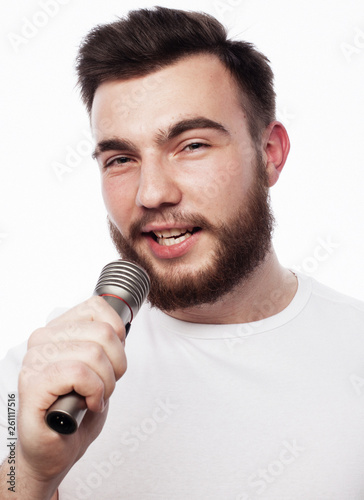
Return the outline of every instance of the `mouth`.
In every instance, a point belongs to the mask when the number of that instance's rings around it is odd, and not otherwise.
[[[145,234],[149,236],[156,242],[162,246],[170,246],[175,245],[181,243],[191,237],[191,236],[202,229],[199,227],[190,227],[186,228],[174,228],[161,230],[157,230],[151,231]]]

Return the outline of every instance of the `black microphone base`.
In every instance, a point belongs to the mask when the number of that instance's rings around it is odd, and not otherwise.
[[[63,396],[60,396],[48,410],[45,417],[46,422],[49,427],[60,434],[71,434],[77,431],[78,427],[82,420],[87,409],[85,399],[76,393],[73,392]]]

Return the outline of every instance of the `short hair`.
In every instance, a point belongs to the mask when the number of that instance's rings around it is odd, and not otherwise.
[[[274,78],[268,59],[249,42],[230,40],[226,29],[219,21],[206,13],[182,11],[158,6],[151,9],[142,9],[130,11],[127,16],[111,23],[97,26],[90,31],[81,44],[76,65],[82,99],[90,115],[95,92],[100,84],[109,80],[125,80],[150,74],[191,55],[206,54],[215,55],[230,72],[235,80],[240,91],[241,104],[246,114],[250,133],[254,141],[259,141],[262,132],[275,118],[275,95],[273,82]]]

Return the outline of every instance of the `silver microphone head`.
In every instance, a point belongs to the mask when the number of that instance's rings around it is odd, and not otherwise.
[[[131,322],[138,312],[149,292],[150,288],[150,280],[145,270],[135,263],[126,260],[120,259],[107,264],[102,270],[100,276],[95,288],[94,295],[103,296],[120,315],[125,325]]]

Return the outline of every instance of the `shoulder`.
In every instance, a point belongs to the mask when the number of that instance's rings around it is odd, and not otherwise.
[[[309,307],[319,315],[326,319],[330,318],[331,322],[338,321],[341,325],[346,322],[351,325],[356,324],[360,330],[364,331],[364,302],[360,300],[342,293],[319,282],[312,278],[305,278],[311,280],[311,291],[309,303]]]
[[[314,279],[312,279],[312,297],[318,301],[325,303],[335,304],[338,306],[346,307],[350,309],[356,310],[360,313],[364,314],[364,301],[355,298],[340,292],[321,283]]]
[[[10,349],[5,356],[5,357],[0,360],[0,436],[2,431],[6,426],[6,420],[8,400],[9,394],[17,395],[18,378],[22,363],[24,357],[27,349],[27,341],[15,347]],[[1,454],[1,448],[0,450],[0,456]]]
[[[14,379],[17,383],[17,379],[22,363],[22,362],[27,350],[27,343],[26,341],[10,349],[5,356],[5,357],[0,360],[0,389],[2,394],[5,386],[12,385],[12,391],[16,390],[16,384],[14,388]]]

